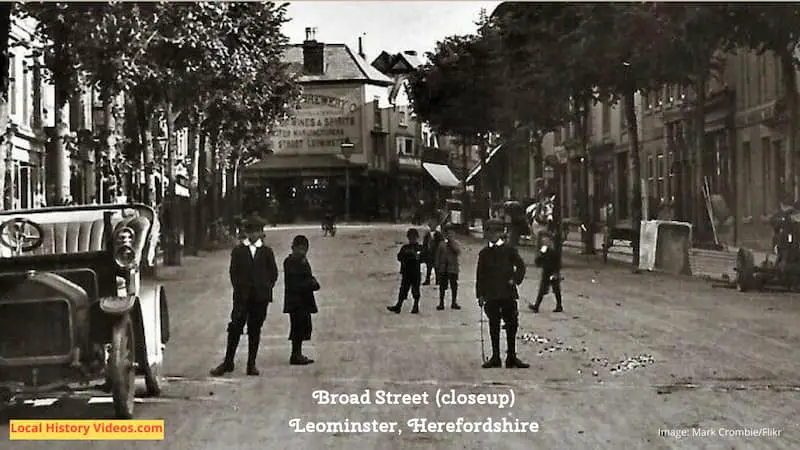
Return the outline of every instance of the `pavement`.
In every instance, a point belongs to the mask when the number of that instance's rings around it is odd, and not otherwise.
[[[523,306],[535,293],[538,274],[532,264],[521,291],[519,355],[532,365],[528,370],[481,369],[481,313],[473,297],[478,239],[463,239],[460,311],[435,311],[436,288],[423,286],[422,314],[391,314],[384,308],[394,301],[398,284],[396,252],[404,239],[404,226],[377,226],[343,229],[333,238],[305,230],[311,241],[309,259],[322,286],[318,296],[320,311],[314,318],[314,335],[305,352],[318,362],[306,367],[289,366],[288,319],[281,312],[283,287],[280,281],[264,329],[259,364],[261,377],[244,376],[245,344],[241,345],[235,373],[216,379],[207,372],[222,359],[230,297],[227,275],[227,250],[184,259],[184,266],[160,271],[170,296],[172,335],[167,351],[167,383],[161,398],[144,399],[136,406],[138,419],[165,419],[166,439],[162,442],[47,442],[47,449],[191,449],[195,450],[240,449],[534,449],[800,449],[800,375],[800,305],[795,295],[780,293],[742,293],[715,287],[691,277],[631,273],[625,266],[575,254],[565,255],[564,314],[551,313],[552,298],[548,298],[537,316]],[[0,437],[7,432],[9,418],[111,418],[111,405],[88,397],[74,396],[3,410]],[[458,432],[415,430],[409,420],[459,423],[459,417],[468,422],[537,422],[537,433]],[[397,422],[393,433],[297,432],[291,425],[296,422]],[[361,405],[324,405],[315,400],[315,391],[361,395],[368,389],[372,403]],[[268,230],[266,239],[280,260],[287,254],[294,230]],[[420,395],[399,400],[428,400],[429,405],[380,405],[379,392]],[[0,441],[0,449],[40,449],[43,442]],[[435,404],[455,391],[457,404]],[[523,258],[531,262],[532,254],[523,248]]]
[[[736,256],[738,248],[731,247],[724,250],[711,250],[696,248],[690,249],[689,259],[692,275],[699,278],[716,282],[732,283],[736,277]],[[609,249],[608,260],[628,264],[632,264],[633,250],[629,241],[615,241],[615,246]],[[573,253],[582,253],[584,246],[579,232],[570,231],[564,244],[564,248]],[[758,265],[768,257],[772,260],[776,259],[773,255],[769,255],[765,252],[753,251],[755,260]],[[594,236],[598,259],[602,254],[601,250],[603,239],[602,233],[598,233]],[[480,226],[470,227],[470,234],[475,237],[482,237],[482,230]],[[523,240],[521,246],[530,244]]]

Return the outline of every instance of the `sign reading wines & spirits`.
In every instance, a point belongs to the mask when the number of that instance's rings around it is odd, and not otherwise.
[[[289,154],[340,154],[341,144],[348,140],[354,144],[354,154],[363,152],[361,141],[363,102],[361,87],[321,86],[304,86],[301,102],[293,117],[282,123],[272,135],[274,153]]]

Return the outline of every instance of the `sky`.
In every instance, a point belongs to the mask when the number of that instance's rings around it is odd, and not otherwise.
[[[345,43],[355,52],[358,48],[358,38],[361,34],[367,60],[371,61],[383,51],[395,53],[407,50],[416,50],[421,57],[428,51],[432,51],[437,41],[451,35],[474,33],[481,8],[485,8],[489,14],[500,2],[470,1],[305,1],[291,2],[287,9],[287,14],[292,20],[284,25],[284,32],[289,38],[291,43],[301,43],[305,38],[305,27],[317,27],[316,40],[326,43]]]

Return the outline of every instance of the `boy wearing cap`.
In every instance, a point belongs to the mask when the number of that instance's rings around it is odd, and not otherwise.
[[[413,314],[419,314],[420,289],[421,277],[421,262],[423,255],[423,247],[418,243],[419,233],[415,228],[411,228],[407,232],[408,243],[403,245],[398,253],[397,258],[401,265],[401,284],[397,302],[395,305],[386,307],[388,310],[397,314],[401,312],[403,303],[407,298],[410,289],[414,302],[411,312]]]
[[[314,293],[320,289],[320,285],[313,275],[312,270],[307,258],[307,253],[309,249],[309,242],[306,236],[298,235],[292,240],[292,251],[283,262],[285,291],[283,312],[290,315],[290,328],[289,339],[292,344],[290,360],[290,365],[308,365],[315,361],[302,354],[302,342],[310,340],[312,331],[312,322],[311,315],[318,312]]]
[[[272,291],[278,277],[278,271],[273,251],[261,241],[264,224],[255,218],[251,218],[243,224],[245,239],[231,251],[229,271],[230,278],[233,289],[233,305],[227,331],[227,343],[224,362],[210,371],[212,376],[219,376],[233,371],[235,356],[240,339],[247,324],[248,344],[247,375],[260,375],[255,363],[259,347],[261,329],[266,317],[268,305],[273,301]]]
[[[482,365],[483,369],[501,367],[500,350],[500,341],[501,319],[505,324],[507,343],[507,355],[505,363],[507,368],[526,368],[531,367],[517,358],[516,349],[516,336],[518,328],[518,307],[517,302],[519,298],[517,287],[523,281],[526,271],[525,263],[515,248],[506,244],[501,237],[504,226],[503,222],[496,219],[490,219],[484,228],[484,233],[488,244],[479,252],[476,277],[476,294],[480,306],[483,307],[489,320],[489,328],[492,351],[492,357]]]

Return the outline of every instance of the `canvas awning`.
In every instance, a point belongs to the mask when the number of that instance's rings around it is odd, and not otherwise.
[[[459,187],[460,182],[447,165],[430,163],[423,163],[423,167],[440,186],[445,187]]]
[[[502,149],[502,144],[492,149],[487,156],[483,164],[479,163],[471,170],[466,179],[465,184],[470,184],[475,177],[479,174],[483,166],[488,164],[490,162],[494,155],[498,153]]]

